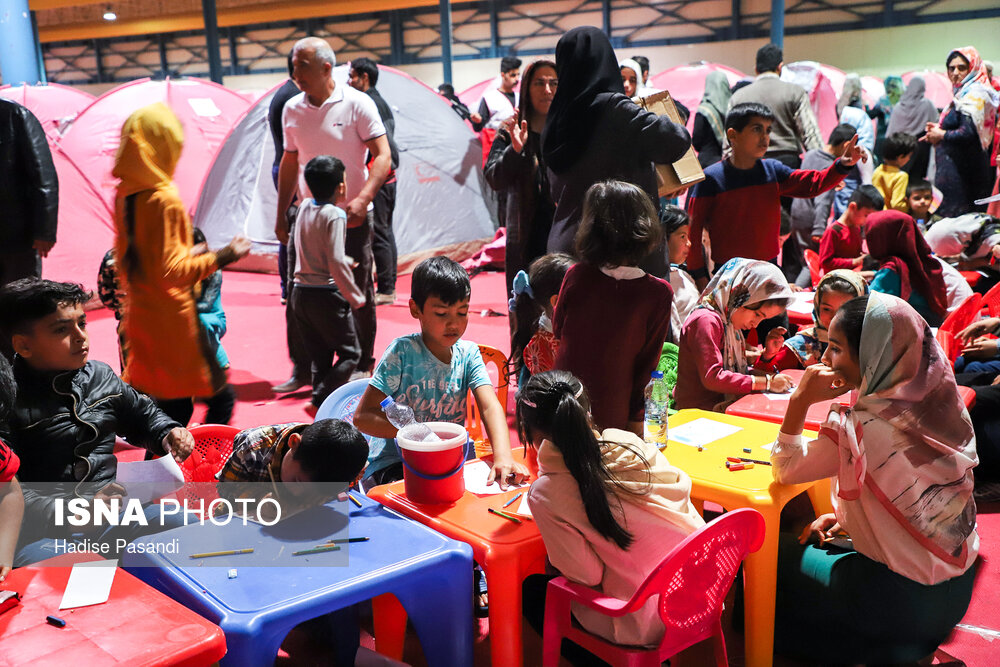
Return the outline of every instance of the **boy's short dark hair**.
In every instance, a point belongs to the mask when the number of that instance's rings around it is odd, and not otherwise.
[[[746,128],[754,117],[758,117],[764,120],[773,121],[775,118],[773,111],[767,106],[763,104],[755,102],[748,102],[735,105],[729,111],[726,116],[725,123],[725,130],[733,129],[739,132]]]
[[[849,203],[854,203],[857,208],[864,208],[877,211],[883,209],[885,204],[883,195],[875,186],[868,184],[864,184],[857,187],[849,199]]]
[[[318,201],[332,201],[338,188],[344,181],[345,166],[342,161],[335,157],[327,155],[321,155],[311,159],[306,165],[304,171],[304,178],[314,198]]]
[[[425,259],[417,266],[412,275],[411,288],[411,297],[422,311],[427,298],[433,295],[446,304],[450,305],[469,298],[471,294],[471,285],[467,272],[456,262],[448,257],[439,256]]]
[[[520,68],[522,64],[522,60],[516,57],[510,56],[506,56],[501,59],[500,72],[503,73]]]
[[[353,425],[340,419],[321,419],[307,426],[301,433],[301,440],[292,455],[312,481],[318,483],[353,482],[365,466],[369,452],[368,444],[361,432]]]
[[[914,152],[917,146],[917,141],[915,137],[907,133],[898,132],[886,136],[882,148],[882,160],[894,160]]]
[[[354,70],[359,74],[367,74],[369,85],[375,87],[379,77],[379,69],[377,63],[372,59],[365,57],[361,57],[351,60],[350,68]]]
[[[650,62],[648,58],[644,56],[640,55],[636,55],[631,57],[638,65],[639,63],[643,75],[649,71],[650,67]]]
[[[589,188],[585,196],[581,220],[575,239],[576,253],[581,260],[597,267],[635,266],[641,262],[661,240],[663,232],[655,209],[647,193],[636,185],[620,181],[610,180],[596,183]]]
[[[783,59],[783,53],[781,48],[775,44],[770,43],[761,47],[756,54],[756,71],[758,74],[766,72],[776,72]]]
[[[193,227],[192,233],[193,243],[196,244],[207,243],[206,237],[203,231],[198,227]]]
[[[909,180],[906,191],[907,198],[916,192],[932,192],[932,186],[928,181],[920,179]]]
[[[841,123],[832,130],[827,143],[832,146],[837,146],[849,141],[852,137],[856,135],[856,128],[848,124]]]
[[[674,205],[667,205],[661,208],[660,217],[660,221],[663,226],[665,235],[668,236],[679,230],[682,227],[690,223],[690,219],[686,211],[681,207]]]
[[[453,97],[455,94],[455,89],[451,84],[447,83],[443,83],[438,86],[438,92],[446,97]]]
[[[30,277],[11,282],[0,289],[0,329],[8,338],[16,334],[29,334],[36,322],[56,312],[61,305],[83,305],[93,296],[78,284],[53,281]]]

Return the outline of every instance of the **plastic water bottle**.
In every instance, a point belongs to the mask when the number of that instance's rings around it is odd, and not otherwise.
[[[412,409],[408,406],[399,404],[391,397],[387,397],[379,404],[389,422],[400,430],[407,428],[406,438],[418,442],[434,442],[441,440],[427,425],[416,420]]]
[[[651,379],[644,389],[645,403],[644,428],[644,440],[648,443],[654,444],[661,448],[667,443],[667,424],[669,393],[661,371],[652,371]]]

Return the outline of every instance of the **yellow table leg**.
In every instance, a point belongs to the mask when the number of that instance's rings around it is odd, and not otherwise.
[[[773,656],[775,600],[780,514],[780,506],[756,506],[765,519],[765,534],[762,546],[758,551],[749,555],[745,562],[745,646],[747,667],[772,667]]]

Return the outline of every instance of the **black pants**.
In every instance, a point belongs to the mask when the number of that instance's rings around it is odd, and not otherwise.
[[[29,277],[41,277],[41,260],[38,253],[31,247],[20,250],[9,250],[0,252],[0,287],[16,280]]]
[[[312,371],[309,354],[306,349],[300,332],[291,311],[291,296],[294,285],[294,276],[297,264],[297,257],[294,242],[294,222],[289,226],[289,243],[285,246],[286,254],[286,288],[283,292],[287,295],[285,316],[286,324],[286,342],[290,358],[293,364],[292,377],[301,382],[307,384],[311,382]]]
[[[357,366],[360,354],[350,305],[339,291],[333,289],[296,287],[292,290],[290,305],[312,365],[313,372],[312,385],[312,402],[317,408],[338,387],[346,383]]]
[[[372,244],[377,283],[377,290],[379,294],[393,294],[395,290],[398,257],[394,233],[392,228],[394,207],[395,208],[397,183],[393,181],[382,186],[377,193],[373,202],[374,233]]]
[[[204,419],[204,423],[209,424],[229,424],[232,418],[236,397],[235,392],[231,384],[227,383],[221,390],[211,397],[207,399],[202,399],[208,408]]]
[[[976,396],[975,404],[969,411],[976,437],[976,448],[980,463],[975,469],[976,479],[995,480],[1000,478],[1000,386],[991,385],[996,375],[989,372],[981,373],[960,373],[955,376],[957,384],[973,388]]]
[[[193,413],[194,403],[192,398],[172,399],[160,399],[153,397],[159,409],[183,426],[187,426]]]
[[[548,582],[558,575],[536,574],[527,577],[522,584],[522,609],[524,618],[539,635],[543,635],[545,604]],[[561,648],[561,655],[574,665],[582,667],[607,667],[607,663],[580,646],[564,638]]]
[[[366,298],[366,305],[359,309],[353,311],[357,340],[360,347],[360,359],[357,364],[357,371],[371,372],[374,368],[376,360],[374,356],[376,329],[376,312],[374,300],[374,281],[372,276],[373,258],[372,250],[373,230],[373,214],[371,210],[362,226],[347,229],[345,244],[346,254],[352,257],[357,264],[353,270],[354,281]]]

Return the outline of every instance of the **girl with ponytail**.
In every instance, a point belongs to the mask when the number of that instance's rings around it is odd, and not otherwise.
[[[544,540],[550,562],[564,577],[620,599],[630,599],[639,585],[674,546],[705,523],[690,502],[691,481],[684,472],[671,466],[660,451],[631,432],[612,428],[598,434],[590,417],[590,399],[581,381],[566,371],[549,371],[532,376],[518,394],[516,412],[520,442],[538,451],[539,478],[528,490],[529,507]],[[653,646],[662,639],[663,627],[652,599],[640,611],[615,619],[581,609],[573,610],[578,621],[590,631],[618,644]],[[524,615],[540,634],[543,624],[545,591],[550,575],[534,575],[523,582]]]

